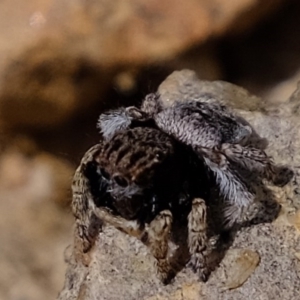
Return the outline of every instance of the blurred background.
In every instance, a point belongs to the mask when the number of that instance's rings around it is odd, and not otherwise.
[[[72,0],[1,0],[0,5],[0,226],[0,299],[27,300],[54,299],[63,285],[65,268],[64,257],[65,248],[71,243],[73,219],[69,208],[71,199],[70,187],[73,173],[83,154],[98,139],[95,125],[99,114],[105,109],[139,102],[147,93],[155,91],[159,85],[172,71],[187,68],[194,70],[202,80],[225,80],[240,85],[271,103],[280,103],[286,100],[295,89],[300,76],[300,2],[296,0],[175,0],[171,1],[165,0]]]

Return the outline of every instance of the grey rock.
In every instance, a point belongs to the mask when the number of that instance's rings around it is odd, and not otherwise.
[[[300,200],[297,188],[299,189],[300,145],[300,120],[299,116],[300,94],[300,86],[295,92],[290,99],[279,107],[268,107],[268,104],[239,87],[225,82],[211,82],[198,80],[193,72],[188,70],[172,73],[161,85],[159,91],[166,106],[178,99],[184,101],[192,96],[196,97],[204,93],[210,93],[216,96],[221,101],[233,107],[245,120],[251,124],[260,137],[268,141],[267,153],[273,156],[276,162],[291,166],[295,172],[295,176],[290,184],[283,188],[271,187],[271,194],[263,194],[262,198],[272,194],[282,206],[282,211],[278,218],[271,223],[264,223],[268,211],[263,211],[256,225],[245,227],[238,231],[228,249],[224,249],[224,257],[211,275],[207,283],[197,282],[197,275],[187,268],[182,269],[171,284],[164,286],[156,279],[152,258],[148,255],[145,247],[136,239],[125,235],[113,228],[107,226],[100,234],[95,248],[91,254],[91,262],[88,268],[76,262],[72,250],[66,258],[68,265],[64,287],[58,296],[59,300],[82,299],[91,300],[102,299],[117,300],[149,299],[158,294],[157,299],[170,299],[169,295],[174,295],[187,284],[192,284],[199,287],[199,299],[226,299],[230,300],[249,299],[281,299],[285,300],[298,299],[300,294],[300,262],[294,254],[300,252],[300,239],[296,228],[290,220],[300,208]],[[241,254],[237,249],[245,249],[259,256],[259,264],[242,280],[230,290],[226,287],[232,266],[232,262],[238,260]],[[261,210],[256,207],[250,214]],[[273,207],[269,206],[271,213]]]

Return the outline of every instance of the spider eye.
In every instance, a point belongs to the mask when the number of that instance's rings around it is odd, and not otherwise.
[[[162,152],[158,152],[155,154],[155,158],[159,160],[162,160],[164,156]]]
[[[109,180],[110,179],[110,175],[102,168],[100,170],[101,174],[105,179]]]
[[[125,178],[118,175],[117,175],[113,177],[113,179],[119,186],[123,187],[127,187],[128,185],[128,183],[126,179]]]

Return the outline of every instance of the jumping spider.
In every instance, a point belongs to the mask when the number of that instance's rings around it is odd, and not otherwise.
[[[83,252],[87,252],[92,247],[100,229],[102,221],[110,224],[130,235],[137,237],[149,247],[150,251],[157,261],[157,270],[162,281],[166,283],[174,274],[168,258],[168,238],[173,220],[186,219],[188,230],[188,245],[191,256],[191,266],[198,272],[201,279],[205,281],[210,273],[207,263],[208,237],[207,203],[210,185],[214,185],[228,204],[223,220],[224,228],[232,227],[237,221],[242,213],[254,200],[255,194],[239,170],[243,168],[279,186],[284,186],[294,174],[287,168],[276,166],[263,150],[250,146],[248,140],[252,133],[252,128],[240,121],[238,117],[225,106],[215,101],[192,101],[174,103],[171,107],[163,108],[159,95],[150,94],[145,99],[140,109],[135,107],[121,108],[101,115],[98,124],[103,137],[102,141],[87,152],[75,174],[72,188],[73,192],[73,211],[76,218],[77,235],[81,241]]]
[[[104,137],[109,140],[111,133],[128,127],[137,122],[153,123],[161,130],[192,149],[205,163],[208,169],[212,171],[215,177],[217,186],[221,195],[228,202],[224,217],[224,226],[230,228],[240,219],[243,212],[255,200],[255,193],[245,178],[241,174],[240,169],[245,169],[260,178],[266,179],[275,185],[281,187],[288,183],[294,175],[288,167],[275,165],[271,158],[261,149],[251,146],[249,141],[253,131],[251,127],[244,122],[230,110],[230,108],[207,96],[201,101],[190,100],[185,102],[176,102],[169,107],[164,108],[159,94],[152,93],[145,97],[140,109],[133,107],[122,108],[100,115],[98,126]]]
[[[157,262],[158,275],[165,284],[175,275],[168,257],[168,240],[173,220],[186,222],[188,227],[188,245],[191,255],[191,261],[195,270],[199,271],[199,275],[202,280],[206,280],[209,272],[206,262],[207,232],[206,215],[206,202],[209,192],[209,177],[202,161],[187,147],[161,131],[153,128],[145,127],[137,127],[116,132],[109,140],[105,140],[91,148],[85,155],[75,174],[72,188],[73,192],[73,212],[76,218],[76,226],[77,234],[82,243],[82,249],[85,253],[91,249],[101,227],[100,220],[111,225],[128,234],[138,238],[147,245]]]

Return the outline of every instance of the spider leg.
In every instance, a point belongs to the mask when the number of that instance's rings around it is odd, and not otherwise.
[[[115,215],[114,215],[107,209],[103,207],[95,207],[94,209],[94,213],[98,218],[104,222],[113,226],[119,230],[131,236],[134,236],[140,238],[142,234],[144,231],[144,225],[135,220],[127,220],[119,216]]]
[[[103,113],[100,115],[98,120],[97,127],[100,131],[104,138],[104,139],[108,140],[112,138],[114,134],[120,131],[128,129],[130,126],[132,118],[130,116],[127,109],[123,107]]]
[[[190,260],[189,265],[193,268],[194,272],[198,272],[200,279],[204,282],[206,282],[208,278],[210,272],[207,263],[206,258],[208,254],[207,251],[208,238],[207,237],[207,210],[206,205],[204,200],[199,198],[193,199],[192,209],[188,217],[188,245],[191,256]]]
[[[126,107],[125,111],[126,111],[129,117],[133,120],[139,120],[144,121],[148,118],[149,118],[148,114],[143,111],[140,109],[134,106],[128,106],[130,107]]]
[[[234,131],[229,131],[224,133],[223,138],[224,142],[236,144],[244,143],[248,140],[252,133],[252,131],[251,127],[246,125],[242,125],[242,124],[237,122],[237,125]]]
[[[222,225],[223,229],[227,230],[233,228],[233,226],[237,223],[241,222],[243,220],[242,218],[244,215],[245,210],[246,212],[246,207],[237,206],[229,203],[223,210],[223,217],[224,219]]]
[[[92,195],[86,191],[76,191],[76,187],[73,187],[73,198],[72,205],[73,213],[76,219],[75,226],[75,232],[76,240],[78,240],[81,245],[80,248],[82,249],[83,253],[87,253],[93,246],[98,234],[102,227],[102,224],[100,220],[96,219],[92,212],[92,210],[89,204],[92,199]]]
[[[144,244],[148,246],[150,252],[156,260],[157,274],[161,281],[166,285],[175,275],[168,258],[168,243],[169,233],[171,229],[172,221],[172,213],[168,210],[164,210],[159,213],[149,225],[149,226],[145,231],[144,235],[141,240]]]
[[[292,179],[293,175],[293,171],[288,168],[284,166],[276,166],[272,160],[263,150],[251,147],[244,147],[240,145],[236,144],[225,144],[227,143],[221,145],[221,150],[228,159],[233,161],[239,164],[243,167],[251,171],[257,172],[258,174],[274,184],[281,187],[285,185]]]
[[[230,162],[225,155],[224,156],[221,152],[214,149],[200,148],[198,147],[196,150],[203,158],[206,164],[211,171],[215,174],[216,178],[217,185],[219,186],[220,192],[230,203],[238,207],[246,207],[253,202],[255,197],[254,193],[251,188],[238,173],[231,167]]]
[[[160,99],[160,95],[157,93],[149,93],[145,98],[141,106],[141,110],[148,114],[148,115],[153,117],[154,115],[158,113],[163,109],[162,106]]]
[[[172,221],[172,217],[171,212],[167,210],[160,212],[150,224],[146,228],[136,220],[127,220],[119,216],[114,215],[109,212],[106,208],[102,208],[96,207],[94,211],[95,215],[104,222],[113,226],[123,232],[129,235],[134,236],[138,238],[149,248],[150,252],[156,260],[156,265],[158,276],[163,283],[168,283],[170,279],[174,276],[174,271],[173,271],[168,259],[168,240],[169,234],[171,227]]]
[[[76,220],[75,223],[74,249],[75,251],[75,259],[84,263],[82,264],[88,265],[90,260],[89,255],[85,255],[85,253],[89,252],[93,246],[100,230],[101,230],[102,226],[102,222],[98,219],[97,219],[93,213],[93,197],[90,191],[89,180],[84,174],[84,169],[87,163],[93,161],[95,153],[99,152],[100,144],[97,144],[85,153],[80,165],[75,172],[73,179],[72,188],[72,210]]]

